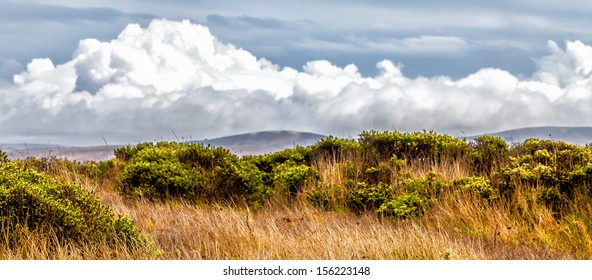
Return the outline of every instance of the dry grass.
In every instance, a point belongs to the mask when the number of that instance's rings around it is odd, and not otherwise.
[[[579,209],[571,217],[558,221],[548,209],[536,204],[532,190],[526,187],[516,189],[515,196],[519,198],[511,202],[502,200],[490,204],[477,198],[451,191],[444,193],[423,216],[401,221],[380,218],[374,213],[353,214],[337,207],[338,211],[323,211],[310,206],[302,196],[291,202],[277,200],[260,210],[254,211],[242,206],[216,205],[193,205],[183,201],[155,202],[123,196],[113,189],[113,182],[99,183],[65,171],[52,175],[88,187],[116,212],[128,215],[146,237],[153,241],[156,250],[148,248],[130,248],[105,244],[78,246],[57,243],[47,232],[28,232],[20,234],[18,239],[0,241],[0,259],[212,259],[217,260],[240,259],[483,259],[586,259],[592,257],[592,205]],[[344,160],[327,159],[314,164],[321,177],[318,185],[332,186],[333,196],[343,196],[343,183],[346,177],[340,165]],[[467,175],[466,166],[452,163],[435,166],[412,165],[408,171],[418,177],[432,169],[450,180]]]

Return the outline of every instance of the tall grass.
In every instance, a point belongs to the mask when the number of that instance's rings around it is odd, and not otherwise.
[[[107,164],[82,164],[59,160],[29,160],[26,164],[59,181],[72,182],[90,190],[116,213],[128,216],[154,246],[132,247],[125,244],[69,244],[52,237],[51,230],[26,231],[6,235],[20,238],[0,240],[0,258],[9,259],[448,259],[592,259],[592,203],[586,166],[590,163],[590,147],[575,148],[561,144],[528,142],[509,149],[493,139],[486,139],[471,145],[431,134],[424,135],[366,134],[360,141],[329,139],[309,149],[299,149],[266,156],[244,159],[261,170],[254,172],[270,190],[257,206],[239,199],[219,200],[198,200],[173,197],[165,200],[123,193],[120,179],[130,158],[119,158]],[[416,212],[379,212],[378,205],[396,201],[399,195],[415,194],[420,202]],[[301,165],[309,166],[318,175],[304,180],[297,176]],[[295,193],[282,188],[295,182],[299,183]],[[476,178],[473,185],[460,185],[465,178]],[[395,203],[393,207],[415,207]],[[219,171],[211,166],[210,176]],[[375,197],[380,192],[385,192],[387,197]],[[217,177],[213,181],[228,182]],[[232,164],[242,163],[233,158]]]

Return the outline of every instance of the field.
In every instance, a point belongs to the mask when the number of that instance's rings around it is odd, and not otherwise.
[[[0,259],[9,259],[357,259],[592,259],[592,147],[571,145],[557,141],[531,139],[509,146],[499,138],[485,135],[471,142],[430,132],[408,133],[371,131],[361,133],[357,141],[328,137],[309,147],[298,147],[271,154],[239,157],[224,149],[191,144],[163,142],[156,144],[147,143],[116,149],[114,160],[83,163],[54,158],[13,160],[0,156]]]

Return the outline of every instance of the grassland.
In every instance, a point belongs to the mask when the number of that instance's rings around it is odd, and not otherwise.
[[[146,144],[118,149],[115,160],[96,163],[81,163],[51,158],[14,161],[1,160],[0,190],[9,189],[13,183],[28,185],[39,182],[9,173],[7,166],[18,166],[17,171],[47,178],[40,187],[69,185],[77,187],[98,199],[107,210],[101,210],[109,217],[130,219],[134,225],[97,234],[95,239],[71,238],[80,231],[86,236],[95,232],[97,227],[78,227],[62,214],[51,214],[56,204],[32,216],[21,210],[17,220],[8,219],[16,209],[34,206],[0,193],[0,209],[4,216],[0,233],[0,259],[374,259],[592,259],[592,148],[545,140],[531,139],[510,147],[497,137],[482,137],[471,143],[451,137],[432,133],[363,132],[358,140],[327,138],[310,147],[299,147],[272,154],[239,158],[224,149],[172,143]],[[72,199],[56,198],[62,205],[73,206]],[[67,224],[56,228],[56,219]],[[98,218],[79,218],[91,222]]]

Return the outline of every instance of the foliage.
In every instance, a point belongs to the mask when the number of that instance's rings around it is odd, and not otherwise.
[[[499,197],[498,193],[492,186],[490,180],[482,177],[465,177],[463,178],[456,179],[451,183],[454,187],[462,191],[472,192],[478,195],[482,198],[488,200],[493,200]]]
[[[120,159],[125,159],[124,168],[119,177],[123,192],[164,200],[174,198],[184,198],[190,201],[243,201],[253,206],[260,207],[269,197],[270,191],[263,181],[263,173],[257,168],[252,160],[242,160],[224,148],[205,147],[201,145],[160,142],[155,145],[149,144],[143,144],[135,147],[119,149],[116,153]]]
[[[355,140],[349,139],[342,139],[330,136],[323,139],[316,143],[313,147],[313,154],[318,157],[323,156],[327,156],[331,158],[340,158],[345,156],[349,154],[355,154],[361,152],[361,146],[359,142]]]
[[[331,194],[331,186],[325,186],[323,187],[316,187],[309,191],[306,197],[307,201],[312,205],[316,207],[320,208],[326,211],[330,210],[332,202],[334,202],[334,199]]]
[[[394,189],[391,185],[384,183],[380,183],[376,185],[368,185],[362,182],[356,184],[354,190],[352,190],[351,196],[347,204],[351,210],[358,212],[360,211],[375,210],[383,204],[387,200],[393,197],[394,193]]]
[[[509,152],[509,148],[506,142],[499,137],[493,136],[486,135],[475,138],[474,141],[470,144],[471,150],[468,155],[474,169],[477,173],[488,174],[496,167],[504,164]]]
[[[389,159],[394,155],[401,159],[416,160],[432,162],[436,162],[449,158],[454,159],[463,155],[468,148],[468,144],[463,140],[458,139],[448,135],[441,135],[431,131],[427,132],[402,133],[397,131],[393,132],[384,132],[371,131],[360,133],[360,144],[366,151],[366,153],[373,154],[382,159]]]
[[[17,163],[7,163],[0,167],[0,223],[5,230],[0,232],[0,236],[23,230],[49,230],[53,232],[62,240],[68,240],[72,242],[138,242],[142,243],[146,242],[130,219],[124,216],[117,216],[106,206],[101,203],[92,193],[74,184],[57,182]]]
[[[422,213],[424,205],[424,201],[417,195],[414,193],[409,194],[404,194],[398,195],[393,198],[386,201],[380,206],[376,212],[380,215],[384,217],[388,217],[396,219],[406,219],[418,216]]]
[[[279,164],[275,165],[273,169],[273,173],[275,186],[276,189],[287,190],[291,197],[296,195],[299,191],[301,186],[307,182],[314,182],[319,179],[319,175],[312,167],[305,165],[301,164],[297,164],[290,160],[289,160]]]
[[[442,179],[434,172],[430,171],[422,178],[411,178],[403,180],[403,188],[405,192],[410,193],[415,193],[418,195],[427,199],[431,199],[436,198],[445,187],[446,187],[447,183]]]

